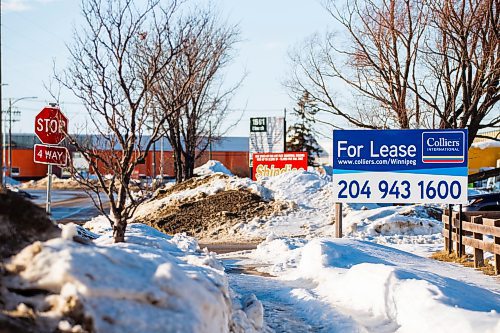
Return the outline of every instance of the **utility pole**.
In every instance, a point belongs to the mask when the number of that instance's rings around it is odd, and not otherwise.
[[[209,122],[209,160],[212,160],[212,130],[211,119]]]
[[[2,55],[2,32],[1,25],[2,27],[1,20],[2,13],[1,8],[1,3],[0,6],[0,138],[4,137],[3,136],[2,114],[2,85],[3,87],[2,80],[2,71],[1,73],[2,65],[2,61],[1,63]],[[4,148],[3,144],[4,143],[0,144],[0,189],[4,189],[5,188],[3,176],[4,168],[4,162],[2,158],[3,154],[3,150]]]
[[[153,152],[152,169],[152,180],[153,182],[156,178],[156,141],[154,141],[153,144]],[[155,126],[155,116],[153,113],[153,124],[152,133],[153,133]]]
[[[283,133],[284,137],[284,143],[283,152],[286,152],[286,137],[287,131],[286,124],[286,120],[287,112],[285,107],[284,110],[284,129]]]
[[[164,139],[163,134],[160,140],[160,154],[161,152],[160,159],[160,176],[161,180],[160,180],[163,185],[164,173],[164,148],[163,143]]]
[[[13,178],[12,177],[12,156],[13,158],[12,149],[12,121],[13,123],[12,116],[12,108],[14,104],[22,100],[31,99],[35,99],[38,97],[34,96],[26,96],[28,97],[23,97],[15,99],[13,102],[11,98],[9,98],[9,107],[8,111],[9,115],[9,124],[8,137],[9,151],[8,149],[9,155],[8,153],[9,159],[8,167],[9,173],[9,177]],[[7,163],[5,162],[6,163],[2,166],[5,168],[7,167]]]
[[[13,151],[12,146],[13,148],[12,133],[12,123],[15,122],[19,121],[18,119],[14,119],[13,121],[12,116],[14,112],[16,115],[20,115],[20,111],[13,111],[12,108],[12,99],[9,98],[9,129],[8,134],[9,140],[8,138],[9,146],[9,165],[8,163],[9,177],[13,178],[12,177],[12,167],[13,155]]]
[[[12,100],[13,99],[9,98],[9,143],[9,177],[12,178]]]
[[[2,142],[1,146],[4,147],[1,151],[2,151],[2,155],[0,157],[0,161],[3,161],[0,173],[3,178],[2,177],[2,182],[0,185],[0,187],[3,187],[6,179],[6,166],[5,168],[7,161],[7,151],[5,147],[7,146],[7,134],[6,136],[7,130],[7,125],[6,127],[7,122],[5,118],[3,122],[3,127],[0,131],[1,134],[2,132],[2,136],[1,138]],[[3,118],[3,112],[0,112],[0,118]]]

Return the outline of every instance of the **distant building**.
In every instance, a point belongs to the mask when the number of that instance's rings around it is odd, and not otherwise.
[[[498,167],[500,167],[500,141],[484,138],[476,138],[473,143],[469,151],[469,174]],[[479,135],[495,138],[500,138],[500,131],[496,130],[496,131],[483,132]]]
[[[12,139],[12,178],[19,180],[24,180],[39,179],[45,177],[47,172],[47,166],[42,164],[34,163],[33,149],[34,145],[40,143],[35,134],[13,134]],[[237,175],[244,176],[249,176],[248,137],[223,137],[212,145],[212,159],[220,161],[232,172]],[[134,171],[134,177],[146,176],[151,178],[154,174],[159,175],[162,166],[161,150],[160,152],[161,143],[157,142],[149,153],[144,164],[138,165]],[[167,139],[163,139],[163,171],[164,175],[174,176],[173,157],[173,151]],[[88,164],[83,157],[70,146],[66,145],[72,154],[74,166],[82,171],[90,171]],[[196,166],[202,165],[208,161],[209,157],[209,149],[196,161]],[[67,175],[62,168],[53,166],[53,173],[60,177]],[[92,136],[78,136],[76,140],[92,140]],[[9,154],[5,153],[4,165],[9,166]],[[153,171],[153,158],[155,161],[155,174]],[[5,147],[7,153],[9,147]],[[7,176],[9,173],[7,167]]]

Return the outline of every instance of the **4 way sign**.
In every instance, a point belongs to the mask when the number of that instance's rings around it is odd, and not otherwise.
[[[35,144],[34,149],[34,161],[37,163],[54,165],[63,166],[67,166],[68,156],[68,152],[67,148],[58,146],[52,146],[40,144]]]
[[[35,133],[42,143],[43,144],[36,144],[34,148],[34,162],[43,164],[63,166],[67,165],[69,154],[67,148],[55,145],[60,143],[64,139],[67,132],[68,124],[68,120],[58,107],[44,107],[35,118]]]

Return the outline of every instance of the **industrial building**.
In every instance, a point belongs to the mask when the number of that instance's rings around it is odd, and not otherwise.
[[[6,167],[6,175],[20,181],[44,178],[47,172],[47,166],[43,164],[34,163],[33,149],[34,145],[40,143],[35,134],[12,134],[12,152],[10,152],[10,146],[6,145],[4,153],[4,164]],[[249,176],[248,137],[223,137],[212,145],[212,159],[220,161],[222,163],[236,175],[245,176]],[[151,177],[162,173],[167,176],[174,176],[173,155],[173,150],[165,137],[162,142],[158,141],[154,146],[149,153],[144,164],[139,165],[134,169],[133,177],[137,178],[142,176]],[[78,168],[85,168],[85,163],[78,153],[71,146],[67,145],[74,160],[74,164],[78,164]],[[209,158],[210,153],[208,150],[197,160],[196,165],[201,165],[207,162]],[[53,173],[60,177],[64,176],[65,172],[62,168],[54,166]],[[82,136],[78,137],[82,140],[87,137]],[[12,162],[8,159],[12,155]],[[12,175],[9,174],[12,169]]]

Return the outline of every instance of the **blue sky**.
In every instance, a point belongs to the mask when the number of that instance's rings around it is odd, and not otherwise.
[[[236,80],[246,71],[247,77],[233,100],[232,108],[240,111],[228,117],[228,122],[234,122],[241,114],[241,110],[245,110],[240,124],[227,134],[232,135],[248,135],[248,118],[256,116],[269,116],[282,115],[285,107],[290,110],[295,104],[282,84],[289,69],[287,57],[287,52],[314,32],[324,32],[333,22],[317,0],[217,0],[212,2],[231,23],[239,23],[242,41],[237,48],[237,55],[227,74],[228,80]],[[71,43],[73,27],[81,23],[80,0],[16,0],[14,1],[2,1],[2,82],[7,85],[3,85],[3,109],[8,109],[8,98],[14,99],[27,96],[37,96],[38,100],[29,100],[19,101],[14,108],[21,111],[20,121],[15,123],[13,128],[14,132],[32,132],[35,115],[51,98],[43,84],[49,84],[54,61],[59,69],[64,67],[68,56],[65,44]],[[61,107],[70,119],[70,129],[85,124],[85,112],[75,97],[66,92],[61,92]]]

